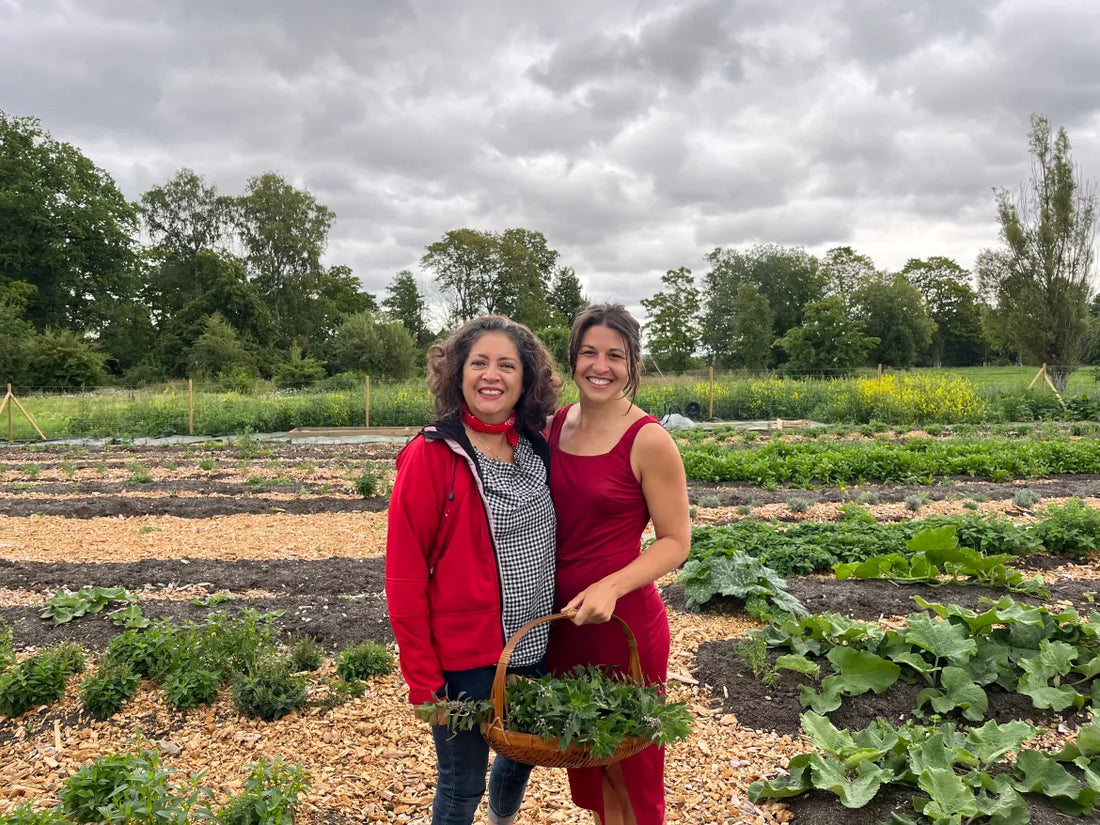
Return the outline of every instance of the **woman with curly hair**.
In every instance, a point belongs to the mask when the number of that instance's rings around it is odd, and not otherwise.
[[[470,320],[428,353],[429,387],[434,397],[437,421],[423,428],[399,454],[388,516],[386,587],[389,615],[412,705],[443,698],[488,699],[497,661],[508,638],[529,620],[551,613],[554,592],[555,516],[549,488],[549,450],[542,432],[555,407],[561,385],[549,353],[526,327],[502,316],[488,315]],[[452,732],[439,717],[432,724],[439,773],[433,808],[432,825],[470,825],[485,791],[489,747],[479,731]],[[489,781],[488,818],[498,825],[514,822],[532,768],[497,754]],[[510,672],[526,675],[544,674],[548,625],[539,626],[524,636],[512,655]]]

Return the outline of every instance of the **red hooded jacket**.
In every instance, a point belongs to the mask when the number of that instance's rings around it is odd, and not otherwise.
[[[477,459],[463,426],[457,421],[445,420],[426,427],[397,455],[397,475],[389,504],[385,574],[388,611],[397,645],[402,673],[409,687],[409,701],[415,705],[432,700],[444,683],[443,670],[455,671],[496,664],[505,642],[501,606],[502,587],[492,526]],[[549,451],[542,434],[523,432],[549,469]]]

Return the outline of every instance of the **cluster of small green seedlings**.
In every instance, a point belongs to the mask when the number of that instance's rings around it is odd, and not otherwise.
[[[309,787],[309,777],[300,764],[288,765],[278,757],[271,759],[260,757],[243,780],[240,792],[230,797],[224,805],[215,809],[213,791],[201,785],[201,775],[183,778],[175,771],[163,764],[156,750],[138,747],[130,752],[105,756],[84,767],[63,782],[59,792],[59,803],[52,808],[35,810],[29,805],[22,805],[6,816],[0,816],[0,825],[71,825],[75,823],[93,823],[185,825],[189,822],[213,822],[219,825],[292,825],[298,799]]]
[[[212,703],[223,686],[229,684],[236,707],[249,716],[272,722],[306,705],[310,672],[319,668],[324,656],[319,644],[308,636],[295,639],[280,652],[274,620],[281,612],[260,613],[250,608],[235,614],[212,612],[202,624],[161,620],[142,628],[129,628],[113,638],[99,660],[97,671],[80,682],[79,693],[83,710],[96,719],[106,719],[118,712],[137,692],[141,679],[147,677],[160,686],[169,705],[181,711]],[[30,708],[56,701],[63,695],[69,676],[84,671],[84,649],[71,644],[39,653],[11,668],[11,631],[7,630],[7,657],[0,656],[0,664],[7,662],[0,674],[0,713],[16,717]],[[395,659],[385,646],[368,641],[345,648],[337,657],[338,679],[328,681],[326,695],[315,703],[325,711],[365,693],[363,679],[391,672]]]
[[[507,730],[537,735],[544,741],[556,740],[563,751],[573,744],[589,748],[595,757],[610,757],[624,740],[640,739],[659,744],[666,744],[687,739],[691,730],[691,718],[685,702],[668,702],[657,686],[640,686],[594,666],[579,666],[566,675],[516,679],[505,690]],[[441,712],[453,730],[470,730],[482,723],[493,721],[490,702],[464,700],[459,696],[452,700],[445,698],[419,705],[416,710],[424,721],[435,720]]]

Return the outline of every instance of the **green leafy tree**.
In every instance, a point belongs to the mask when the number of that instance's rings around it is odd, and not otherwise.
[[[414,275],[408,270],[402,270],[396,274],[387,289],[387,293],[382,302],[382,307],[389,318],[402,324],[416,342],[418,347],[424,347],[429,343],[432,337],[426,322],[426,304],[418,283]]]
[[[542,330],[553,322],[548,293],[557,268],[558,252],[549,247],[545,238],[541,232],[520,228],[505,229],[496,239],[497,274],[490,282],[487,292],[491,302],[486,308],[490,311],[502,314],[522,323],[534,330]]]
[[[403,325],[370,312],[364,312],[349,317],[341,324],[329,345],[331,353],[330,362],[334,372],[358,372],[373,376],[403,379],[411,376],[415,367],[417,348],[415,341]]]
[[[732,306],[732,338],[729,344],[729,361],[722,365],[751,370],[763,370],[770,362],[773,337],[773,314],[767,299],[755,284],[745,283],[738,288]]]
[[[267,173],[249,179],[244,195],[236,199],[238,237],[245,251],[245,260],[250,276],[267,304],[279,335],[279,347],[288,349],[294,340],[306,349],[325,340],[347,315],[375,308],[374,299],[361,291],[361,286],[348,267],[339,266],[326,270],[320,262],[335,215],[327,207],[319,203],[307,190],[295,188],[275,173]]]
[[[910,259],[901,272],[921,293],[926,311],[936,326],[932,334],[928,361],[933,366],[968,366],[982,363],[987,348],[983,336],[980,313],[975,292],[970,285],[970,273],[950,258],[935,256],[925,259]]]
[[[865,363],[867,353],[878,340],[864,334],[861,322],[849,318],[841,298],[835,296],[806,305],[802,326],[793,328],[774,343],[786,352],[789,361],[783,366],[788,372],[797,373],[835,375],[846,373]]]
[[[256,358],[241,339],[236,329],[217,312],[206,318],[203,332],[195,341],[189,351],[188,358],[190,370],[194,373],[207,377],[214,377],[220,374],[231,374],[241,371],[256,375]]]
[[[747,251],[716,249],[705,257],[711,267],[703,279],[704,306],[701,316],[701,344],[714,364],[733,367],[731,343],[734,339],[735,298],[743,283],[753,284],[766,299],[773,315],[772,338],[782,337],[789,329],[802,323],[803,307],[823,296],[824,281],[817,259],[799,248],[789,248],[772,245],[758,245]]]
[[[132,236],[136,228],[136,213],[115,185],[113,179],[71,144],[54,140],[35,117],[12,117],[0,112],[0,288],[16,281],[34,285],[34,292],[28,295],[23,317],[41,332],[48,326],[96,333],[110,320],[117,307],[130,301],[137,285]]]
[[[1004,319],[1023,355],[1037,363],[1045,363],[1054,385],[1064,392],[1069,376],[1082,363],[1097,332],[1088,308],[1094,291],[1094,246],[1097,202],[1094,186],[1082,183],[1070,157],[1070,142],[1063,127],[1054,132],[1045,116],[1032,115],[1029,145],[1032,158],[1032,179],[1014,198],[1005,190],[997,190],[996,200],[1002,238],[1009,255],[1009,264],[992,285],[998,314]]]
[[[700,309],[699,290],[695,287],[691,269],[682,268],[670,270],[661,278],[661,283],[667,288],[640,302],[649,316],[644,326],[648,351],[662,369],[673,371],[683,371],[691,366],[693,354],[698,347],[698,316]]]
[[[310,386],[325,377],[326,372],[322,363],[313,357],[304,357],[299,346],[295,342],[291,347],[288,360],[276,366],[274,373],[274,379],[276,386],[282,388],[299,389]]]
[[[849,246],[829,248],[824,257],[821,267],[826,295],[840,297],[850,312],[852,308],[854,295],[865,283],[877,276],[878,272],[871,258],[857,252]]]
[[[80,390],[100,386],[106,379],[105,365],[106,357],[91,341],[84,338],[74,330],[48,328],[31,339],[29,350],[29,378],[36,385],[51,390],[65,391]]]
[[[13,282],[0,287],[0,385],[10,383],[18,387],[26,387],[27,383],[31,349],[35,335],[34,327],[23,318],[27,299],[34,290],[33,286],[23,282]]]
[[[429,245],[421,261],[422,267],[434,273],[434,280],[447,303],[450,321],[457,324],[484,313],[504,314],[536,330],[544,329],[555,322],[548,297],[558,260],[558,252],[549,247],[542,233],[517,227],[498,233],[464,228],[447,232],[441,240]]]
[[[152,187],[141,196],[139,209],[143,227],[162,258],[178,261],[191,261],[201,251],[221,248],[231,235],[237,211],[233,198],[219,194],[215,186],[207,184],[204,178],[191,169],[179,169],[165,184]]]
[[[448,315],[451,322],[459,324],[485,312],[484,300],[489,284],[496,272],[496,240],[492,233],[463,228],[447,232],[441,240],[429,245],[421,261],[421,266],[434,273],[437,286],[448,304]]]
[[[862,322],[865,333],[877,340],[868,353],[872,361],[894,367],[912,367],[929,346],[935,325],[927,314],[920,292],[900,274],[880,274],[864,282],[852,295],[852,307],[856,318]]]
[[[588,306],[589,302],[583,291],[582,286],[572,267],[560,267],[552,280],[548,296],[548,300],[552,312],[556,317],[557,323],[566,328],[571,328],[573,321],[580,310]]]

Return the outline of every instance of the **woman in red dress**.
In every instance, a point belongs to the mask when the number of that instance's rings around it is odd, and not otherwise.
[[[636,320],[620,305],[595,305],[581,311],[573,325],[569,353],[573,379],[579,388],[579,403],[557,411],[550,430],[551,488],[557,513],[556,608],[576,608],[574,623],[558,622],[552,626],[548,654],[550,669],[561,674],[580,664],[597,664],[625,669],[629,653],[619,624],[609,621],[614,612],[629,624],[638,641],[642,669],[648,684],[665,685],[670,641],[666,611],[653,581],[680,565],[687,557],[690,541],[690,522],[685,473],[678,449],[658,421],[632,403],[641,375],[640,329]],[[607,768],[569,769],[570,790],[575,804],[593,811],[599,825],[661,825],[664,821],[664,748],[654,746]],[[641,536],[651,519],[656,540],[642,553]]]

